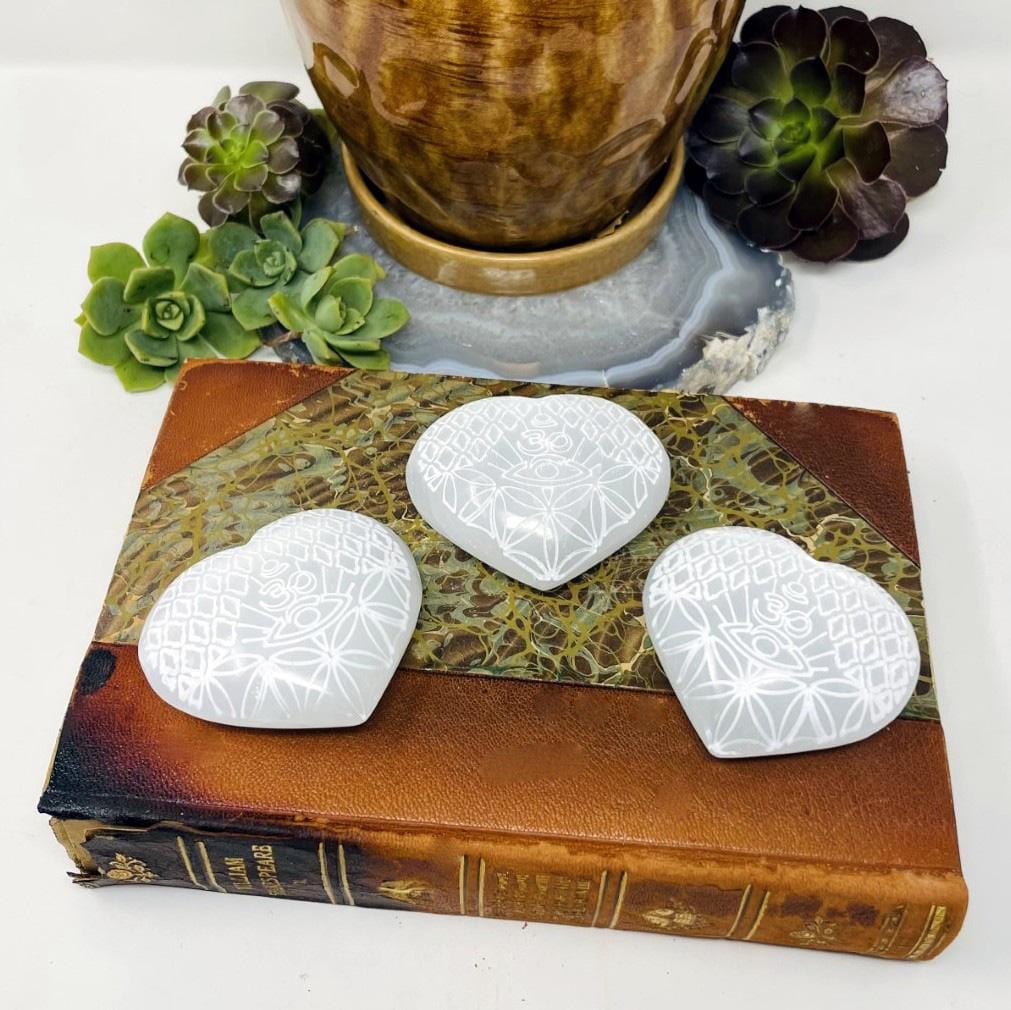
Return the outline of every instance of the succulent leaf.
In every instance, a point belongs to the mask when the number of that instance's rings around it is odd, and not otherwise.
[[[315,115],[296,99],[299,89],[290,83],[248,82],[234,96],[228,88],[222,89],[211,104],[191,116],[183,144],[187,156],[180,167],[179,181],[189,188],[204,193],[199,202],[200,215],[209,225],[217,226],[234,217],[257,226],[262,216],[274,209],[291,205],[301,194],[314,192],[322,180],[332,146],[327,131],[322,128]]]
[[[171,213],[165,213],[145,234],[142,245],[143,253],[150,265],[169,267],[173,272],[176,283],[181,282],[189,263],[196,255],[199,248],[199,232],[192,223]]]
[[[99,365],[116,366],[131,354],[124,340],[125,331],[120,331],[114,334],[106,336],[97,333],[91,325],[85,322],[81,327],[78,349],[80,353]]]
[[[175,364],[179,357],[177,340],[174,336],[166,339],[160,339],[149,335],[142,330],[133,330],[125,335],[125,343],[136,359],[143,364],[164,367]]]
[[[205,242],[210,266],[216,270],[227,270],[239,252],[245,249],[251,249],[258,239],[256,231],[250,227],[236,222],[226,222],[205,232]]]
[[[144,266],[143,258],[135,248],[125,243],[109,243],[92,247],[88,265],[88,278],[93,283],[102,278],[109,277],[126,283],[130,274],[135,268]]]
[[[910,26],[891,18],[870,18],[851,7],[832,7],[820,11],[776,5],[756,13],[742,25],[739,44],[733,45],[685,139],[689,160],[685,178],[700,193],[714,216],[738,230],[749,241],[771,249],[790,249],[802,257],[825,262],[841,258],[870,259],[893,250],[908,233],[907,200],[936,185],[947,159],[947,81],[928,58],[921,38]]]
[[[248,332],[230,315],[223,313],[212,313],[207,316],[207,320],[200,333],[200,337],[221,357],[231,359],[246,358],[262,345],[259,336],[255,333]]]
[[[385,271],[375,259],[363,254],[350,254],[338,260],[333,266],[333,279],[339,279],[345,277],[358,277],[380,282],[386,275]]]
[[[125,390],[132,392],[146,391],[157,388],[166,381],[166,370],[162,367],[147,365],[140,362],[137,358],[130,354],[125,360],[115,366],[115,372]]]
[[[110,336],[131,323],[136,317],[136,309],[126,304],[124,297],[125,286],[122,281],[111,277],[101,277],[95,282],[81,306],[87,321],[99,335]]]
[[[340,247],[346,230],[345,225],[322,218],[318,218],[309,222],[301,232],[302,246],[297,255],[297,262],[300,269],[311,273],[330,263]]]
[[[230,297],[226,280],[223,275],[199,263],[193,262],[189,266],[180,286],[182,292],[192,296],[209,312],[228,312],[230,307]]]
[[[171,290],[174,285],[175,276],[173,270],[167,267],[145,267],[141,266],[131,272],[127,280],[124,291],[124,298],[127,303],[134,304],[142,304],[150,298]]]
[[[260,229],[265,238],[274,241],[297,255],[302,250],[302,238],[297,228],[285,212],[273,212],[262,217],[260,221]]]

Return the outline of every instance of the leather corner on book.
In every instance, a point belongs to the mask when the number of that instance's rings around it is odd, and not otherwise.
[[[896,416],[887,412],[799,402],[725,397],[729,404],[858,512],[900,551],[919,565],[919,557],[912,502],[906,477],[907,471],[900,430]]]
[[[349,374],[349,369],[307,365],[244,361],[192,359],[184,364],[170,401],[142,483],[142,490],[155,484],[196,460]],[[227,412],[220,409],[220,403],[228,404]]]

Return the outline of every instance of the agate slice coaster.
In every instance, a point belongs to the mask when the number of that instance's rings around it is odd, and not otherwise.
[[[667,499],[671,476],[670,463],[662,443],[633,413],[608,400],[586,395],[562,394],[543,397],[493,397],[464,404],[435,421],[418,439],[407,463],[407,487],[417,511],[436,531],[486,564],[536,589],[550,590],[588,570],[647,528]]]
[[[421,581],[413,558],[402,540],[382,524],[365,516],[333,508],[295,513],[261,528],[246,544],[204,558],[176,578],[157,601],[144,623],[139,643],[139,660],[150,685],[163,700],[192,716],[232,726],[284,729],[350,727],[367,721],[384,692],[408,644],[420,611]]]
[[[349,190],[337,156],[319,192],[307,199],[305,217],[325,216],[348,223],[356,230],[346,239],[346,249],[375,257],[387,272],[382,293],[402,300],[412,312],[411,323],[385,342],[393,370],[557,383],[564,385],[722,392],[762,371],[787,333],[794,310],[793,282],[780,254],[757,249],[712,219],[702,200],[682,184],[654,241],[627,266],[598,280],[564,292],[538,295],[490,295],[459,291],[420,276],[388,255],[365,230],[361,209]],[[300,340],[277,345],[276,354],[288,360],[312,360]]]
[[[797,753],[858,742],[883,728],[899,715],[913,693],[920,665],[917,638],[908,617],[892,597],[868,576],[839,564],[816,561],[789,540],[768,531],[738,527],[706,529],[684,537],[666,549],[651,568],[644,590],[645,621],[658,659],[693,726],[710,753],[723,759]]]

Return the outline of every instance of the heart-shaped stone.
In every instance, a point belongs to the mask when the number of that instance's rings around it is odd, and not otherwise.
[[[168,704],[202,719],[234,726],[295,729],[354,726],[370,717],[408,645],[420,608],[422,582],[406,544],[382,524],[366,516],[331,508],[294,513],[260,529],[247,543],[203,559],[177,577],[162,594],[145,621],[139,643],[139,661],[151,686]]]
[[[417,511],[440,534],[490,566],[539,590],[550,590],[579,575],[635,537],[650,523],[667,499],[671,477],[669,459],[659,439],[635,415],[609,400],[586,395],[562,394],[538,398],[495,397],[464,403],[436,421],[419,437],[407,463],[407,487]]]
[[[711,528],[688,535],[664,550],[651,569],[643,592],[646,624],[660,662],[693,726],[711,754],[723,758],[785,754],[834,747],[864,739],[890,723],[908,702],[916,683],[920,662],[916,634],[906,614],[890,595],[866,575],[838,564],[816,561],[786,538],[757,528]]]

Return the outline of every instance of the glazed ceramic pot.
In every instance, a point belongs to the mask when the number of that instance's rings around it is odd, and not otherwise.
[[[437,238],[485,249],[540,250],[589,238],[613,224],[660,173],[726,52],[744,0],[284,0],[314,86],[361,171],[398,215]]]

